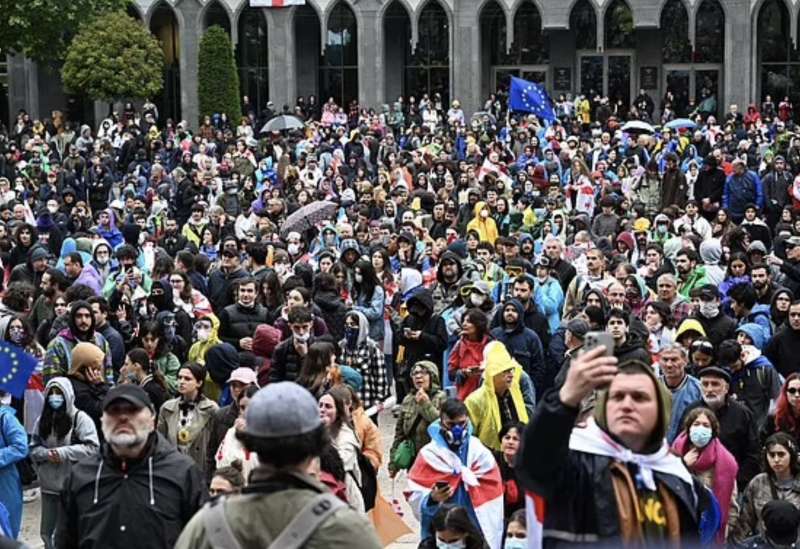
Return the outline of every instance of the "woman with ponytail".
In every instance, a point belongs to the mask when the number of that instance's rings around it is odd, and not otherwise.
[[[128,352],[124,363],[120,372],[120,383],[133,383],[142,387],[147,393],[153,403],[157,416],[161,407],[168,397],[168,388],[166,382],[162,373],[155,365],[146,351],[142,348],[137,347]]]

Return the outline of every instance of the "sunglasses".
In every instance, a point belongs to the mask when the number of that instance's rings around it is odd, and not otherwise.
[[[786,389],[786,393],[794,396],[796,395],[800,395],[800,388],[794,387],[792,388],[788,388]]]

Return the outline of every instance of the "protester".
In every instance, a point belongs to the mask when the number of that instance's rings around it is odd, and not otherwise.
[[[456,547],[462,547],[466,549],[484,549],[489,547],[478,529],[471,521],[467,510],[463,507],[451,504],[442,504],[432,519],[432,527],[433,535],[423,540],[419,545],[419,549],[436,549]]]
[[[268,545],[277,539],[299,514],[323,502],[326,508],[321,520],[315,526],[298,532],[293,529],[287,534],[312,546],[329,547],[336,549],[377,549],[381,546],[367,520],[338,499],[327,494],[327,489],[316,479],[318,458],[326,445],[328,429],[322,422],[316,401],[304,388],[292,383],[285,382],[271,384],[255,394],[244,418],[246,427],[238,436],[248,450],[257,454],[261,465],[251,475],[248,495],[221,499],[197,514],[184,530],[175,547],[179,549],[210,549],[222,546],[234,546],[226,538],[220,543],[216,533],[211,533],[207,525],[211,513],[223,513],[215,520],[221,520],[237,543],[256,546]]]
[[[24,429],[15,415],[15,411],[11,406],[11,395],[3,391],[0,395],[0,438],[2,438],[2,449],[0,463],[0,503],[5,508],[9,530],[7,534],[11,539],[16,539],[20,531],[23,516],[23,487],[17,467],[17,463],[26,458],[28,451],[27,437]]]
[[[155,429],[155,413],[146,392],[139,386],[125,384],[110,390],[103,403],[102,429],[106,444],[101,452],[76,463],[64,485],[55,537],[55,547],[75,547],[100,544],[138,548],[173,548],[181,531],[204,502],[206,491],[200,471],[190,458],[183,455]],[[157,505],[159,513],[152,511]]]
[[[31,445],[30,456],[36,468],[42,495],[42,506],[40,526],[40,535],[47,549],[56,547],[53,537],[59,514],[60,496],[74,464],[82,459],[97,454],[100,445],[93,417],[76,406],[76,396],[72,386],[66,378],[56,377],[49,381],[45,389],[46,406],[37,424]]]
[[[666,407],[669,399],[648,365],[631,361],[619,364],[615,357],[606,357],[602,346],[574,359],[562,389],[545,394],[525,433],[522,452],[518,464],[518,473],[525,487],[545,497],[549,509],[544,518],[544,540],[591,534],[604,541],[616,539],[623,543],[644,542],[654,536],[658,539],[708,539],[717,533],[717,524],[705,524],[702,532],[697,519],[712,505],[709,493],[691,475],[677,457],[671,454],[664,440],[667,427]],[[646,501],[655,497],[673,507],[664,521],[645,518],[646,523],[631,519],[637,501]],[[573,428],[580,402],[595,388],[609,386],[600,392],[594,415],[585,428]],[[607,514],[602,518],[596,509],[618,509],[617,520],[609,520]],[[636,463],[641,474],[634,476],[628,463]],[[551,445],[536,444],[541,440],[551,441]]]

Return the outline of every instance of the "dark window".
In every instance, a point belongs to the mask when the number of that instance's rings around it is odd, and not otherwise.
[[[222,6],[217,1],[208,6],[205,16],[205,29],[213,25],[217,25],[223,28],[230,37],[231,31],[230,21],[228,15],[228,14]]]
[[[426,93],[431,97],[436,93],[440,94],[444,104],[449,104],[449,52],[450,26],[448,16],[440,4],[435,0],[431,0],[425,7],[420,16],[418,27],[418,40],[416,49],[406,62],[406,85],[407,95],[416,95],[420,96]]]
[[[159,122],[171,119],[177,124],[181,117],[180,87],[179,48],[180,43],[178,22],[171,7],[163,3],[156,8],[151,18],[150,28],[152,33],[159,41],[165,56],[164,77],[164,85],[160,94],[152,99],[158,108],[159,116]]]
[[[575,37],[576,43],[576,49],[586,49],[595,50],[597,47],[597,22],[595,9],[588,0],[579,0],[573,9],[570,15],[570,29]]]
[[[265,108],[269,95],[269,87],[267,24],[262,10],[253,8],[246,8],[239,17],[238,30],[237,59],[238,64],[241,94],[247,96],[256,110],[256,114]]]
[[[718,0],[704,0],[696,13],[696,28],[694,60],[699,63],[722,63],[724,56],[724,38],[725,14]]]
[[[325,52],[320,64],[320,96],[326,101],[331,97],[341,106],[346,106],[352,101],[358,99],[358,43],[356,19],[351,9],[341,0],[334,8],[329,17],[327,30],[325,38]]]
[[[689,25],[688,14],[682,0],[669,0],[662,10],[660,25],[663,35],[662,59],[664,63],[690,63],[692,53],[689,38]]]
[[[634,34],[633,17],[630,8],[624,0],[613,0],[606,10],[604,22],[605,44],[605,49],[632,49],[636,47],[636,43]]]

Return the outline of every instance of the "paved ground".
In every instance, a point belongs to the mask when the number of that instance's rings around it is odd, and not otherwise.
[[[24,505],[23,522],[20,539],[34,549],[42,548],[43,544],[39,536],[40,499]],[[402,496],[402,490],[404,486],[405,477],[400,475],[396,483],[397,497],[401,500],[404,511],[404,519],[415,533],[402,538],[388,547],[391,549],[407,549],[418,545],[418,525]],[[395,426],[395,422],[390,413],[385,412],[380,415],[379,423],[385,449],[385,459],[388,459],[388,450],[391,444]],[[392,482],[389,478],[384,467],[379,474],[380,489],[387,499],[391,499],[392,491]]]

